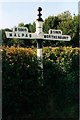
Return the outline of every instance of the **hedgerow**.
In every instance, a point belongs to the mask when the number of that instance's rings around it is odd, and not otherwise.
[[[13,47],[3,47],[2,56],[2,71],[3,71],[2,75],[3,95],[3,120],[7,119],[14,120],[21,120],[32,118],[38,119],[41,118],[74,118],[78,119],[78,95],[79,67],[79,48],[65,47],[44,47],[43,50],[43,63],[44,67],[43,72],[44,77],[42,83],[43,81],[43,87],[38,80],[39,75],[38,72],[38,63],[36,55],[36,49],[34,48],[27,48],[15,47],[11,46]]]

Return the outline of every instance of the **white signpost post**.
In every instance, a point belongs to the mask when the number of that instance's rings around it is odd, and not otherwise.
[[[36,39],[37,43],[37,56],[39,67],[40,68],[39,71],[41,74],[39,78],[39,79],[43,79],[43,63],[42,50],[42,46],[43,40],[51,40],[55,41],[53,40],[62,41],[70,41],[71,39],[72,38],[68,35],[62,35],[62,31],[61,30],[57,30],[51,29],[49,30],[49,34],[44,34],[43,29],[43,24],[44,22],[42,18],[41,17],[42,14],[40,13],[42,10],[42,9],[40,6],[38,9],[39,14],[38,15],[38,19],[36,21],[36,32],[34,33],[29,33],[27,27],[14,27],[12,31],[13,32],[10,32],[6,31],[5,34],[6,32],[6,37],[9,38],[16,38],[20,39],[18,38],[23,39]]]

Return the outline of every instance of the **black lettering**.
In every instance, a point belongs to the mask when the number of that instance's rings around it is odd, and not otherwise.
[[[18,36],[19,37],[20,37],[19,33]]]
[[[54,38],[55,38],[54,34],[53,37]]]
[[[50,34],[52,34],[52,30],[51,29]]]
[[[29,34],[29,37],[31,37],[31,34]]]
[[[58,34],[58,31],[55,32]]]
[[[52,35],[52,38],[54,38],[54,35]]]
[[[23,31],[27,31],[27,29],[25,28],[17,28],[19,29],[17,30],[22,32]]]
[[[55,35],[54,38],[56,38]]]
[[[44,35],[44,38],[46,38],[46,35]]]
[[[61,39],[61,36],[58,36],[59,39]]]
[[[12,33],[9,33],[9,36],[12,37]]]
[[[26,27],[25,30],[24,28],[25,32],[27,31]]]
[[[18,31],[22,31],[22,28],[18,28]]]
[[[17,36],[15,32],[14,37],[16,37]]]
[[[53,31],[53,34],[56,34],[56,31]]]
[[[50,34],[48,37],[50,38]]]
[[[22,34],[22,38],[24,36],[23,32]]]
[[[47,37],[48,39],[48,34]]]
[[[28,37],[27,33],[25,37]]]
[[[55,30],[51,31],[54,33],[52,34],[61,34],[61,31],[54,31]]]
[[[64,37],[63,35],[62,39],[66,39],[65,35]]]
[[[60,34],[61,34],[61,31],[57,32]]]
[[[54,36],[55,39],[57,39],[57,36]]]
[[[18,30],[19,31],[20,31],[19,27]]]
[[[17,31],[17,28],[15,28],[15,31]]]

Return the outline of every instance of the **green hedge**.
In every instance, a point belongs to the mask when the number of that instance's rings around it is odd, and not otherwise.
[[[79,48],[65,47],[57,47],[51,48],[53,47],[47,47],[43,48],[43,57],[44,71],[43,69],[44,74],[44,78],[42,82],[43,82],[43,87],[38,80],[38,75],[39,77],[38,70],[38,62],[36,56],[36,49],[34,48],[26,48],[16,47],[16,48],[12,46],[13,47],[3,47],[2,58],[2,68],[3,72],[2,75],[3,95],[3,120],[23,120],[31,118],[39,119],[44,118],[68,118],[66,119],[72,118],[77,120],[78,118],[78,85],[79,77],[78,79],[79,73]]]

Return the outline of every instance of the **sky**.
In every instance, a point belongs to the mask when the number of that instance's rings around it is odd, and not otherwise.
[[[37,11],[38,7],[42,7],[42,17],[44,21],[48,16],[57,15],[65,11],[70,11],[70,12],[72,15],[75,14],[77,15],[78,13],[78,1],[73,0],[75,1],[73,2],[69,2],[69,0],[66,1],[68,2],[58,2],[60,1],[54,2],[56,1],[52,2],[53,1],[49,2],[50,1],[44,2],[38,2],[34,1],[36,2],[29,1],[31,2],[26,2],[23,0],[23,3],[22,1],[20,2],[16,1],[18,2],[6,2],[3,0],[3,2],[0,2],[0,29],[9,28],[13,28],[14,26],[18,26],[19,23],[23,22],[24,24],[33,23],[38,18],[37,16],[38,12]]]

